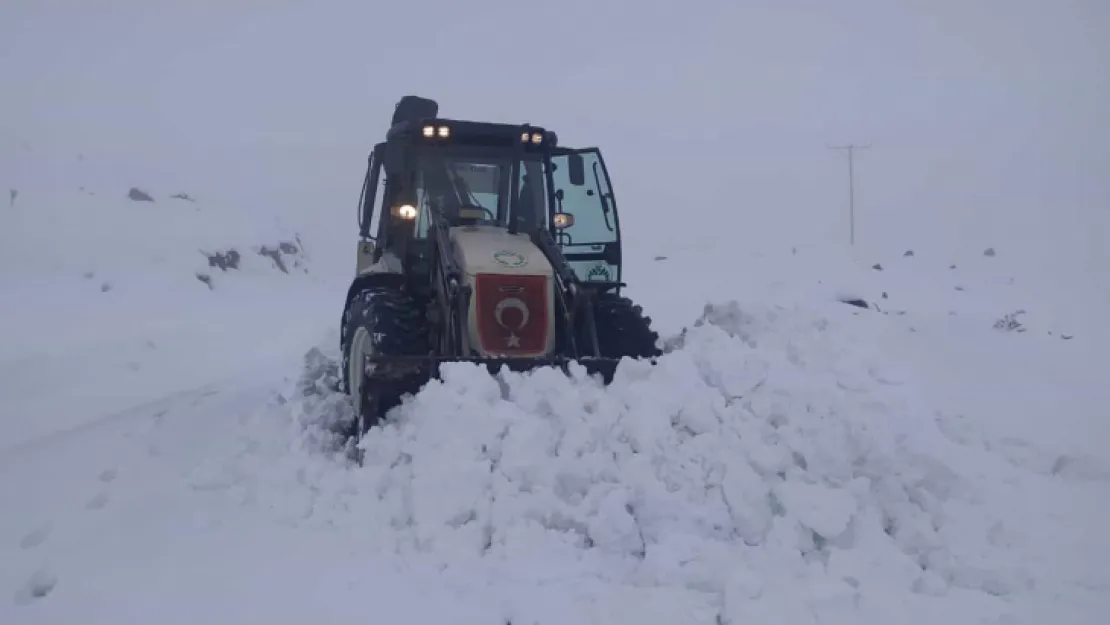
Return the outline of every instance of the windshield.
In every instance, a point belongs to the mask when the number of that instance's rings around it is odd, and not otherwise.
[[[418,165],[416,187],[418,216],[417,221],[417,238],[426,236],[429,223],[429,211],[434,208],[450,223],[484,223],[506,225],[509,219],[515,219],[520,230],[525,231],[537,225],[542,226],[547,213],[545,185],[540,155],[526,155],[517,169],[519,192],[517,198],[510,198],[513,159],[502,151],[476,148],[444,147],[420,151]]]

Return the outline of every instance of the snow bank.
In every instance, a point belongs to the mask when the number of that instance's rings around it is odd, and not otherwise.
[[[1092,587],[1066,586],[1066,598],[1030,597],[1040,573],[1011,542],[990,491],[997,483],[980,479],[982,471],[1007,471],[945,437],[915,392],[845,318],[835,320],[797,308],[744,307],[734,304],[707,307],[699,322],[675,340],[657,365],[627,361],[607,389],[578,372],[569,378],[549,369],[492,378],[472,365],[445,366],[444,376],[390,414],[392,422],[364,438],[365,465],[344,484],[369,502],[342,497],[344,510],[356,506],[357,525],[380,557],[398,557],[406,569],[427,572],[466,595],[485,596],[515,622],[773,623],[880,622],[1037,622],[1034,614],[1063,621],[1100,602]],[[304,380],[293,411],[318,449],[324,424],[349,414],[349,406]],[[322,362],[318,352],[310,369],[318,376]]]
[[[870,310],[883,315],[905,317],[907,323],[927,324],[961,331],[1001,327],[1067,340],[1077,337],[1110,339],[1100,312],[1110,305],[1110,295],[1092,287],[1082,266],[1069,273],[1030,274],[1010,257],[1021,255],[1022,250],[1004,250],[993,256],[940,257],[922,249],[891,257],[873,256],[831,245],[794,248],[766,242],[762,247],[740,248],[723,264],[719,246],[707,240],[698,245],[661,245],[650,255],[631,256],[624,278],[629,284],[629,294],[644,306],[661,328],[676,332],[698,313],[704,302],[740,297],[747,301],[773,301],[822,311],[850,300],[864,301]]]

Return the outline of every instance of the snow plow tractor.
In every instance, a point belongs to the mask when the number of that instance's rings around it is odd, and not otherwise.
[[[445,362],[469,362],[484,366],[493,374],[504,367],[518,372],[546,366],[566,369],[574,362],[609,382],[622,357],[654,359],[660,352],[650,319],[621,292],[622,251],[617,208],[601,152],[596,148],[574,149],[558,146],[556,133],[532,125],[477,122],[440,118],[436,101],[407,95],[397,105],[386,139],[372,148],[360,200],[356,273],[346,297],[341,321],[342,383],[357,410],[356,440],[381,421],[387,412],[436,376]]]

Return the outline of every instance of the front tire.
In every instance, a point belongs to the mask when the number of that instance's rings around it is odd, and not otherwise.
[[[608,292],[599,294],[594,301],[594,314],[599,350],[602,357],[619,359],[626,356],[633,358],[653,358],[662,355],[662,351],[657,347],[658,334],[651,326],[651,318],[645,315],[641,306],[635,304],[628,298]],[[585,352],[590,350],[590,338],[586,329],[582,327],[576,338],[580,351]]]
[[[387,379],[380,379],[366,374],[361,365],[367,355],[398,356],[422,356],[430,353],[425,309],[416,298],[397,286],[371,286],[360,291],[353,297],[346,310],[342,332],[344,386],[356,410],[356,423],[353,435],[357,439],[382,421],[389,410],[400,404],[404,390]]]

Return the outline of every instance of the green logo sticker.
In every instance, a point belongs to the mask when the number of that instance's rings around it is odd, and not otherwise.
[[[607,266],[603,264],[599,264],[590,269],[587,275],[587,281],[611,281],[611,275]]]
[[[526,258],[521,254],[513,251],[505,250],[501,250],[493,253],[493,259],[494,261],[505,266],[515,268],[524,266],[527,262]]]

